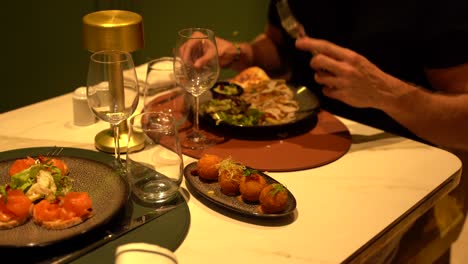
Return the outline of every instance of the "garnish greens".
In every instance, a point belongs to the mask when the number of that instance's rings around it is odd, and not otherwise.
[[[258,170],[245,167],[247,168],[244,169],[243,176],[250,176],[250,175],[258,173]]]
[[[264,115],[262,112],[254,108],[250,108],[250,104],[243,100],[239,98],[233,98],[229,99],[213,99],[208,102],[202,106],[202,112],[208,114],[216,121],[216,125],[223,122],[233,125],[251,126],[258,125],[262,119]]]
[[[272,195],[276,195],[278,193],[286,190],[286,187],[281,184],[273,184],[273,188],[270,191],[270,192]]]
[[[228,173],[229,176],[232,177],[238,172],[242,172],[244,171],[246,167],[243,165],[236,162],[229,157],[229,158],[224,159],[218,164],[218,168],[221,173],[222,171]]]
[[[15,189],[19,189],[27,194],[29,190],[33,187],[35,190],[35,196],[40,195],[47,195],[48,190],[53,190],[53,195],[64,195],[70,191],[72,186],[71,183],[72,180],[66,175],[62,175],[61,171],[58,167],[48,164],[40,163],[32,166],[26,169],[11,176],[11,179],[9,184],[10,188]],[[49,173],[53,180],[53,185],[45,179]]]

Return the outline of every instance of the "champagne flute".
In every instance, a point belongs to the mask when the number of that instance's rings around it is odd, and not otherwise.
[[[87,79],[87,93],[88,105],[96,116],[105,122],[109,122],[113,129],[114,143],[115,147],[114,152],[115,158],[118,164],[122,164],[120,157],[120,136],[119,125],[133,114],[138,104],[139,96],[138,80],[136,74],[134,65],[131,54],[123,51],[113,50],[105,50],[93,53],[90,58]]]
[[[208,29],[200,28],[187,28],[179,31],[176,40],[176,46],[174,52],[174,75],[177,83],[191,94],[195,100],[194,124],[191,130],[182,139],[181,146],[192,149],[203,149],[218,142],[199,129],[199,97],[206,91],[214,85],[218,78],[219,74],[219,66],[217,49],[214,32]]]

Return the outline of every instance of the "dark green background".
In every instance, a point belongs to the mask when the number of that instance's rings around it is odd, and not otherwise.
[[[231,40],[240,41],[252,40],[257,34],[264,30],[268,0],[243,0],[231,1],[209,0],[174,0],[170,1],[154,0],[115,0],[111,1],[97,0],[43,0],[39,1],[6,1],[1,11],[2,59],[3,69],[1,90],[0,113],[72,91],[77,87],[85,85],[89,53],[82,47],[82,16],[98,10],[117,9],[134,11],[142,15],[145,34],[145,48],[133,53],[135,64],[139,65],[157,57],[170,56],[177,30],[186,27],[207,27],[213,29],[218,36]],[[233,74],[229,71],[223,71],[221,77]]]

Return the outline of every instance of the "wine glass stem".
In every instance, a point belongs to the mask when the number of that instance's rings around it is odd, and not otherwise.
[[[195,121],[194,125],[194,129],[197,133],[199,130],[199,96],[195,96],[195,117],[194,121]]]
[[[114,124],[113,126],[112,124],[114,135],[114,144],[115,146],[114,150],[115,158],[119,164],[121,162],[120,155],[120,131],[119,126],[118,124]]]

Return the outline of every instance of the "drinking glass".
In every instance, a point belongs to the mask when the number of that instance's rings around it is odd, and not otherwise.
[[[120,153],[120,145],[119,141],[120,137],[119,125],[133,114],[138,104],[139,96],[138,82],[132,58],[130,54],[124,51],[110,50],[105,50],[91,54],[87,77],[87,98],[89,107],[98,118],[104,121],[109,122],[113,129],[115,149],[114,152],[116,161],[121,164]]]
[[[159,204],[164,203],[177,197],[179,187],[182,181],[184,167],[180,143],[173,116],[170,114],[162,112],[146,112],[131,117],[129,123],[129,137],[144,135],[145,139],[144,149],[140,150],[129,148],[127,152],[127,177],[134,196],[137,200],[152,204]]]
[[[172,114],[175,120],[177,130],[184,130],[190,127],[191,123],[187,121],[190,110],[191,98],[185,89],[177,85],[174,77],[173,68],[173,57],[162,57],[148,62],[144,90],[144,112],[152,112],[157,111],[166,112]]]
[[[217,80],[219,75],[219,67],[217,49],[214,32],[208,29],[200,28],[187,28],[179,31],[177,36],[174,54],[174,74],[177,83],[186,90],[194,97],[195,101],[194,105],[195,109],[194,118],[194,124],[191,131],[187,132],[182,140],[182,146],[191,149],[203,149],[207,146],[218,143],[205,133],[199,129],[199,96],[212,87]]]

